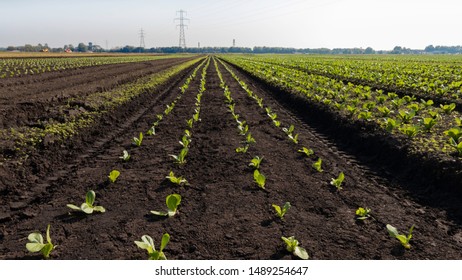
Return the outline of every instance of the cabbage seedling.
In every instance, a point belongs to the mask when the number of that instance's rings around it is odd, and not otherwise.
[[[169,156],[173,157],[176,162],[176,163],[181,165],[186,163],[186,159],[185,159],[187,154],[189,150],[187,147],[185,147],[179,152],[181,153],[177,156],[178,155],[171,155]]]
[[[292,205],[288,202],[286,202],[283,206],[282,208],[279,206],[275,204],[272,204],[272,206],[275,210],[276,211],[276,215],[282,220],[284,216],[287,212],[291,206]]]
[[[238,153],[246,153],[249,147],[249,145],[245,145],[244,147],[239,147],[234,150]]]
[[[364,220],[369,218],[370,216],[370,214],[369,214],[371,210],[369,208],[365,208],[359,207],[356,211],[355,213],[357,217],[355,218],[359,220]]]
[[[123,155],[120,157],[119,158],[126,162],[127,161],[129,161],[131,157],[129,153],[125,150],[123,151]]]
[[[448,104],[446,105],[440,104],[441,109],[447,114],[449,114],[456,108],[456,104],[454,103],[450,103],[452,104]]]
[[[155,129],[155,125],[153,125],[146,133],[146,135],[151,136],[156,134]]]
[[[137,137],[133,137],[133,141],[132,143],[137,146],[139,147],[139,145],[140,147],[143,139],[143,134],[141,131],[138,138]]]
[[[185,148],[188,148],[190,143],[191,143],[192,139],[191,141],[187,135],[185,135],[181,138],[183,139],[179,141],[180,145],[181,145]]]
[[[193,128],[193,124],[194,120],[192,118],[187,120],[186,121],[187,125],[191,130]]]
[[[304,260],[306,260],[310,257],[309,256],[307,252],[304,248],[300,247],[299,244],[298,240],[296,240],[294,236],[292,236],[288,238],[284,237],[281,237],[284,242],[285,242],[287,251],[300,258]]]
[[[163,251],[169,242],[170,240],[170,236],[168,233],[164,233],[161,242],[160,250],[158,252],[155,248],[153,239],[148,235],[143,235],[141,239],[141,241],[135,241],[135,243],[139,248],[147,250],[149,256],[149,260],[168,260],[163,252]]]
[[[312,165],[313,168],[319,172],[323,172],[323,170],[321,166],[322,164],[322,160],[321,158],[317,158],[319,159],[314,163]]]
[[[110,182],[112,183],[116,183],[115,182],[120,175],[120,172],[117,170],[112,170],[109,175],[108,177]]]
[[[246,138],[245,143],[247,144],[256,143],[255,139],[253,138],[250,132],[246,135]]]
[[[95,211],[103,213],[105,212],[105,208],[101,206],[94,206],[95,199],[96,195],[94,191],[92,190],[91,190],[87,192],[86,197],[86,201],[79,207],[75,205],[71,204],[67,204],[67,205],[70,209],[79,211],[83,212],[87,214],[91,214]]]
[[[250,166],[254,167],[255,169],[259,169],[261,162],[263,158],[263,157],[260,158],[259,156],[255,156],[251,161],[249,165]]]
[[[412,232],[414,228],[415,225],[412,225],[407,236],[399,233],[397,229],[389,224],[387,224],[386,227],[390,236],[395,238],[399,240],[402,246],[407,249],[410,249],[411,246],[410,246],[409,242],[412,237]]]
[[[298,152],[305,154],[308,158],[309,157],[314,154],[314,151],[311,149],[305,148],[307,147],[302,147],[303,148],[298,150]]]
[[[342,190],[343,188],[342,189],[341,185],[344,180],[344,174],[345,173],[341,172],[340,173],[336,179],[332,178],[330,184],[336,187],[338,191],[339,190]]]
[[[169,175],[165,177],[168,179],[169,179],[171,183],[179,185],[184,185],[188,184],[187,180],[180,176],[181,177],[176,177],[173,171],[170,171]]]
[[[260,188],[265,189],[266,177],[257,169],[255,170],[254,171],[254,181]]]
[[[455,148],[458,153],[459,156],[462,156],[462,142],[458,143],[452,138],[450,140],[450,145]]]
[[[152,214],[160,216],[166,216],[173,217],[178,212],[177,209],[181,201],[181,196],[178,194],[171,194],[166,197],[166,203],[168,210],[167,212],[161,211],[151,211]]]
[[[57,247],[53,245],[51,241],[50,234],[50,223],[47,227],[46,234],[46,239],[47,243],[44,243],[43,237],[40,233],[36,232],[32,233],[28,235],[28,240],[31,242],[26,244],[26,248],[29,252],[33,253],[37,252],[41,252],[44,258],[49,258],[51,251]]]

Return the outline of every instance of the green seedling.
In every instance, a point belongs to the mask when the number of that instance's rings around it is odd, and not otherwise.
[[[416,136],[419,132],[419,127],[415,125],[408,124],[404,124],[399,130],[404,134],[410,138],[412,138]]]
[[[192,139],[191,141],[190,138],[186,135],[185,135],[181,138],[183,139],[179,141],[180,145],[181,145],[185,148],[188,148],[190,143],[191,143]]]
[[[300,258],[304,260],[306,260],[310,257],[309,256],[306,250],[303,248],[299,246],[299,241],[294,238],[296,237],[292,236],[287,238],[285,237],[281,237],[281,239],[285,242],[287,251]]]
[[[290,125],[290,127],[288,128],[283,128],[282,130],[288,135],[292,134],[294,130],[294,125]]]
[[[370,211],[372,211],[368,208],[365,208],[359,207],[356,211],[355,213],[357,217],[355,218],[358,220],[365,220],[369,218],[370,216]]]
[[[175,162],[180,165],[182,165],[186,163],[186,159],[185,159],[187,154],[188,154],[189,149],[186,147],[181,150],[179,155],[169,155],[174,158]]]
[[[92,214],[94,211],[103,213],[105,212],[105,208],[101,206],[94,206],[94,204],[96,196],[95,191],[91,190],[86,193],[86,201],[79,207],[75,205],[71,204],[67,204],[67,205],[70,209],[79,211],[83,212],[87,214]]]
[[[412,237],[412,232],[414,228],[415,225],[412,225],[407,236],[399,233],[397,229],[389,224],[387,224],[386,227],[390,236],[395,238],[399,240],[402,246],[407,249],[411,249],[409,248],[411,247],[409,243]]]
[[[440,108],[447,114],[449,114],[456,108],[456,104],[454,103],[453,103],[446,105],[440,104]]]
[[[149,136],[151,136],[156,134],[155,127],[155,125],[154,125],[145,133]]]
[[[342,189],[341,185],[344,180],[344,174],[345,173],[341,172],[340,173],[336,179],[332,178],[330,184],[336,187],[338,191],[339,190],[342,190],[343,188]]]
[[[255,139],[253,138],[250,132],[246,135],[246,138],[245,143],[248,145],[254,143],[256,143]]]
[[[462,128],[458,127],[455,127],[445,131],[444,130],[444,134],[448,136],[457,143],[459,143],[459,140],[462,136]]]
[[[151,211],[152,214],[160,216],[167,216],[172,217],[176,214],[178,213],[177,209],[181,201],[181,196],[178,194],[171,194],[166,197],[166,203],[168,210],[167,212],[161,211]]]
[[[317,158],[319,159],[314,163],[312,165],[313,168],[319,172],[323,172],[323,170],[321,166],[322,166],[322,160],[321,158]]]
[[[186,137],[187,136],[189,138],[193,137],[192,136],[191,132],[189,130],[185,130],[184,132]]]
[[[109,175],[108,178],[111,183],[115,183],[115,182],[120,175],[120,172],[117,170],[112,170]]]
[[[260,158],[259,156],[255,156],[251,161],[249,164],[249,166],[256,168],[254,169],[259,169],[261,162],[263,158],[263,157]]]
[[[291,133],[289,136],[288,134],[289,139],[290,139],[296,144],[298,144],[298,135],[297,133],[294,137]]]
[[[291,205],[289,202],[286,202],[283,206],[282,208],[279,206],[275,204],[272,204],[272,206],[275,210],[276,212],[276,214],[282,221],[285,214],[286,214],[289,209],[290,209]]]
[[[298,150],[298,152],[305,154],[308,158],[309,157],[314,154],[314,151],[311,149],[305,148],[307,147],[302,147],[303,148]]]
[[[428,132],[436,125],[437,121],[435,118],[423,118],[421,123],[423,127],[424,130]]]
[[[462,141],[459,143],[457,143],[452,137],[450,140],[450,145],[455,148],[458,153],[459,156],[462,156]]]
[[[123,155],[120,157],[119,158],[126,162],[130,160],[131,157],[129,153],[125,150],[123,151]]]
[[[247,134],[249,130],[249,127],[246,123],[245,125],[245,121],[244,121],[240,123],[239,123],[238,127],[240,136],[241,135],[245,135]]]
[[[139,147],[139,145],[140,147],[143,139],[143,134],[141,131],[138,138],[136,137],[133,138],[133,142],[132,143],[137,146]]]
[[[266,177],[257,169],[255,170],[254,171],[254,181],[260,188],[265,189]]]
[[[398,125],[398,122],[394,119],[390,118],[386,118],[385,121],[385,129],[389,132],[391,133]]]
[[[249,147],[249,145],[245,145],[244,147],[239,147],[234,150],[238,153],[246,153]]]
[[[32,253],[41,252],[44,258],[49,258],[50,254],[53,249],[57,247],[52,244],[50,234],[50,223],[47,227],[46,234],[46,239],[47,243],[44,243],[44,241],[43,237],[39,232],[35,232],[28,235],[28,240],[31,242],[26,244],[26,249],[30,252]]]
[[[168,260],[163,252],[163,251],[169,242],[170,240],[170,236],[168,233],[164,233],[161,242],[160,250],[158,252],[155,248],[153,239],[148,235],[143,235],[141,239],[141,241],[135,241],[135,243],[138,247],[142,249],[147,250],[149,256],[149,260]]]
[[[186,185],[188,184],[187,180],[180,176],[181,177],[176,177],[173,171],[170,171],[169,175],[165,177],[167,178],[165,179],[169,179],[171,183],[176,184],[181,186]]]
[[[186,122],[188,127],[191,129],[193,128],[194,119],[192,117],[190,120],[189,118]]]
[[[273,120],[273,124],[277,127],[280,127],[281,123],[281,122],[277,120]]]

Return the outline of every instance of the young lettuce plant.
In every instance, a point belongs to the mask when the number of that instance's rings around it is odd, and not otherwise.
[[[169,179],[171,183],[176,184],[182,186],[186,185],[188,184],[187,180],[180,176],[181,177],[176,177],[173,171],[170,171],[169,175],[165,177],[167,178],[165,179]]]
[[[311,149],[304,147],[301,148],[303,149],[299,149],[298,152],[305,154],[308,158],[309,157],[314,154],[314,151]]]
[[[156,134],[156,133],[155,129],[156,125],[153,125],[146,133],[146,135],[151,136]]]
[[[171,194],[166,197],[166,203],[168,210],[167,212],[161,211],[151,211],[152,214],[160,216],[165,216],[172,217],[178,213],[177,209],[181,201],[181,196],[178,194]]]
[[[178,155],[169,155],[174,158],[175,162],[180,165],[184,164],[186,163],[186,159],[185,159],[187,154],[189,150],[187,147],[185,147],[179,152],[181,153],[177,156]]]
[[[369,218],[370,217],[370,213],[371,209],[367,208],[365,208],[359,207],[356,211],[355,213],[357,217],[355,218],[358,220],[365,220]]]
[[[86,197],[86,201],[79,207],[75,205],[71,204],[67,204],[67,205],[70,209],[79,211],[83,212],[87,214],[92,214],[94,211],[103,213],[105,212],[105,208],[101,206],[94,206],[94,204],[96,196],[95,191],[91,190],[87,192]]]
[[[141,145],[143,138],[143,134],[141,131],[138,138],[137,137],[133,137],[133,142],[132,142],[135,146],[139,146],[137,147],[141,146]]]
[[[279,206],[275,204],[272,204],[272,206],[276,212],[276,214],[282,221],[285,214],[286,214],[289,209],[290,209],[291,205],[289,202],[286,202],[283,206],[282,208]]]
[[[235,149],[236,153],[246,153],[249,147],[249,145],[245,145],[244,147],[239,147]]]
[[[49,256],[52,250],[57,247],[52,244],[50,234],[50,223],[47,227],[46,234],[46,239],[47,243],[44,243],[44,241],[43,237],[39,232],[35,232],[28,235],[28,240],[31,242],[26,244],[26,249],[30,252],[32,253],[41,252],[44,258],[49,258]]]
[[[330,184],[336,187],[338,191],[339,190],[342,190],[343,188],[342,189],[341,185],[344,180],[344,174],[345,173],[341,172],[340,173],[336,179],[332,178]]]
[[[411,247],[409,243],[412,237],[412,232],[414,228],[415,224],[414,226],[413,224],[409,231],[408,235],[400,234],[399,233],[397,229],[389,224],[387,224],[386,227],[390,236],[395,238],[399,240],[402,246],[407,249],[411,249],[409,248]]]
[[[259,169],[261,163],[263,159],[263,157],[260,158],[259,156],[255,156],[251,161],[249,164],[249,166],[256,168],[254,169]]]
[[[149,260],[168,260],[163,252],[163,251],[169,242],[170,240],[170,235],[167,233],[165,233],[162,238],[161,243],[160,249],[158,252],[155,248],[153,239],[148,235],[143,235],[141,239],[141,241],[135,241],[135,243],[138,247],[142,249],[147,250],[149,256]]]
[[[117,170],[112,170],[109,175],[108,178],[111,183],[115,183],[115,182],[120,175],[120,172]]]
[[[260,188],[265,189],[266,177],[257,169],[255,169],[254,172],[254,181]]]
[[[321,166],[322,166],[322,160],[321,158],[317,158],[319,159],[314,163],[312,165],[313,168],[319,172],[323,172],[323,170]]]
[[[299,241],[294,238],[296,237],[292,236],[287,238],[285,237],[281,237],[281,239],[285,242],[287,251],[300,258],[304,260],[306,260],[310,257],[309,256],[306,250],[303,248],[299,246]]]
[[[131,157],[129,153],[125,150],[123,151],[123,155],[120,157],[119,158],[126,162],[130,160]]]

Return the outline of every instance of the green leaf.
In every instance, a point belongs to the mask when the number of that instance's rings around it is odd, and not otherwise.
[[[81,211],[82,209],[79,207],[75,205],[71,204],[67,204],[66,206],[73,210]]]
[[[82,211],[87,214],[92,214],[94,210],[93,206],[88,205],[87,203],[83,203],[81,206],[81,211]]]
[[[254,172],[254,179],[257,184],[260,188],[265,189],[265,186],[266,178],[257,168]]]
[[[181,201],[181,196],[178,194],[172,194],[168,196],[167,196],[166,200],[166,204],[168,208],[171,212],[176,213],[177,208]]]
[[[42,253],[45,258],[49,258],[49,256],[51,252],[52,251],[54,246],[50,243],[46,243],[48,244],[45,244],[43,248],[41,250]]]
[[[108,177],[111,183],[114,183],[117,179],[119,177],[120,173],[118,170],[112,170],[109,175]]]
[[[170,240],[170,235],[167,233],[165,233],[162,238],[161,242],[160,251],[162,252],[165,248],[169,242]]]
[[[282,214],[281,207],[275,204],[272,204],[272,206],[275,210],[278,216],[281,217],[282,217]]]
[[[86,193],[86,204],[88,204],[88,206],[93,206],[95,199],[96,195],[94,191],[92,190],[91,190]]]
[[[399,236],[399,234],[396,228],[392,226],[389,224],[387,224],[386,227],[390,236],[392,237],[396,237],[398,234]]]
[[[45,245],[46,244],[36,243],[27,243],[26,245],[26,249],[30,252],[32,253],[39,252],[40,252]]]
[[[153,214],[159,216],[167,216],[169,213],[168,212],[158,211],[149,211]]]
[[[100,206],[94,206],[93,209],[95,211],[103,213],[106,211],[104,207]]]
[[[46,238],[48,243],[51,243],[50,230],[50,224],[48,224],[46,232]]]
[[[37,233],[32,233],[28,235],[28,240],[34,243],[36,243],[43,244],[44,242],[43,238],[41,234],[36,232]]]
[[[292,253],[296,256],[297,256],[302,259],[305,260],[309,259],[309,256],[307,252],[304,248],[297,246],[296,245],[294,252]]]

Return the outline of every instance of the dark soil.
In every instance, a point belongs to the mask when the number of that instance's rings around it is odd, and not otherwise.
[[[177,166],[169,155],[178,154],[181,148],[178,142],[187,126],[185,121],[194,115],[195,100],[200,84],[200,71],[171,113],[159,125],[156,135],[146,138],[138,149],[131,145],[132,137],[148,130],[157,115],[180,94],[179,89],[192,69],[181,74],[166,87],[143,95],[99,122],[96,126],[62,146],[36,151],[14,175],[5,167],[0,167],[0,190],[2,205],[0,211],[0,259],[41,258],[25,250],[28,234],[34,231],[45,232],[47,224],[51,224],[51,238],[58,247],[50,256],[54,259],[147,259],[146,252],[136,247],[134,241],[147,234],[153,237],[158,247],[163,233],[168,232],[172,238],[164,253],[171,259],[294,259],[286,252],[281,236],[294,236],[309,253],[311,259],[461,259],[462,233],[459,220],[451,217],[447,208],[421,201],[412,194],[403,176],[394,180],[387,166],[375,160],[368,161],[357,152],[359,148],[341,144],[338,139],[324,132],[328,129],[299,110],[294,110],[278,96],[283,93],[275,91],[241,73],[240,77],[278,116],[283,128],[293,124],[299,136],[299,145],[290,141],[281,129],[274,126],[266,115],[222,66],[219,67],[236,103],[235,110],[246,121],[256,142],[246,154],[234,152],[244,138],[238,134],[237,125],[227,107],[215,68],[212,62],[207,70],[206,90],[202,98],[200,121],[192,128],[192,142],[185,166]],[[84,201],[85,192],[92,189],[96,192],[96,204],[106,207],[107,213],[88,215],[70,215],[66,203],[79,204]],[[165,196],[176,192],[182,196],[179,215],[166,219],[155,218],[149,211],[165,209]],[[415,228],[410,250],[401,249],[399,242],[389,237],[385,226],[388,222],[404,233],[415,223]],[[253,171],[248,165],[253,156],[264,157],[260,171],[267,176],[266,190],[262,190],[253,183]],[[171,184],[164,178],[171,170],[187,179],[191,185],[179,187]],[[283,205],[287,200],[293,205],[282,221],[275,216],[271,204]],[[371,208],[373,217],[363,222],[355,221],[355,211],[359,206]],[[346,174],[343,190],[338,191],[328,183],[342,171]],[[107,176],[113,168],[122,172],[116,184],[107,184]],[[314,157],[306,158],[297,152],[303,145],[316,151]],[[322,158],[324,172],[318,173],[310,166],[318,157]],[[119,158],[125,148],[132,156],[131,161],[124,163]]]

